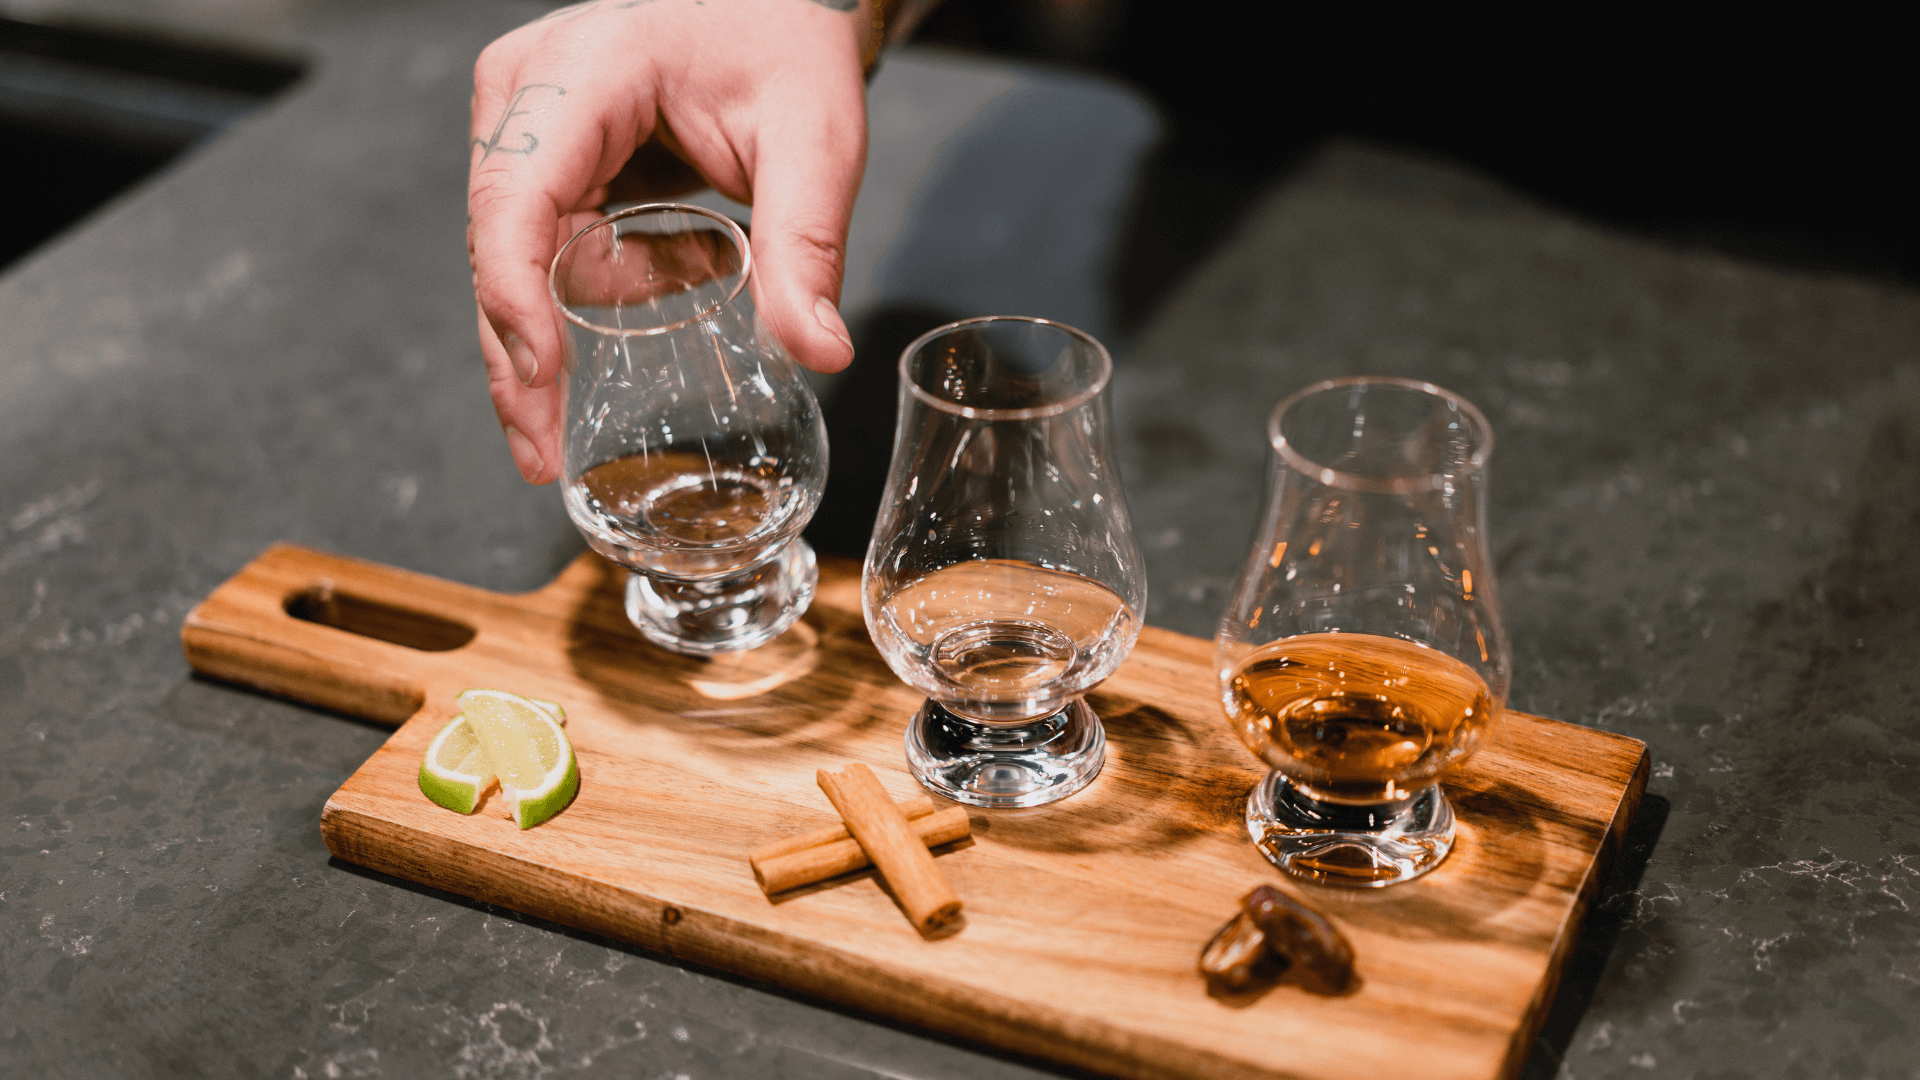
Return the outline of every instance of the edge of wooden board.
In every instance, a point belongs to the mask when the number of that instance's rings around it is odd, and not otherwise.
[[[329,852],[337,858],[395,877],[636,945],[665,958],[772,983],[794,992],[1042,1061],[1088,1069],[1127,1080],[1188,1080],[1197,1074],[1222,1080],[1275,1080],[1270,1069],[1137,1033],[972,990],[964,1000],[901,977],[890,968],[841,949],[793,937],[692,906],[570,875],[498,852],[476,849],[372,815],[336,806],[331,799],[322,813],[321,831]],[[461,871],[489,860],[510,870],[517,887],[511,896],[492,888],[487,876]],[[1173,1072],[1156,1066],[1158,1058],[1192,1063]],[[409,850],[429,857],[404,860],[391,855]],[[1137,1048],[1123,1057],[1120,1046]]]
[[[660,955],[775,983],[803,994],[1031,1057],[1139,1080],[1208,1076],[1270,1078],[1288,1073],[1156,1035],[968,986],[964,1000],[950,987],[933,987],[841,943],[830,944],[543,865],[385,817],[340,796],[361,776],[358,770],[322,813],[322,836],[334,856],[386,874],[633,943]],[[277,544],[229,579],[188,616],[181,633],[190,664],[199,673],[390,724],[403,723],[420,708],[438,661],[425,662],[426,685],[393,674],[387,659],[412,650],[292,616],[285,600],[314,581],[334,575],[347,587],[401,607],[440,604],[485,628],[509,609],[555,623],[605,582],[605,573],[583,554],[543,589],[517,596],[490,593],[385,566]],[[1581,823],[1585,861],[1560,864],[1580,876],[1560,879],[1565,909],[1518,1027],[1483,1060],[1509,1080],[1523,1067],[1574,950],[1584,918],[1611,870],[1646,786],[1648,763],[1646,744],[1626,736],[1515,712],[1524,718],[1506,768],[1536,763],[1586,781]],[[1148,626],[1132,661],[1145,666],[1136,674],[1187,677],[1191,666],[1209,664],[1211,642]],[[858,581],[857,563],[822,559],[821,599],[844,606]],[[1566,805],[1536,786],[1537,811]],[[621,619],[617,609],[595,603],[593,619]],[[1591,756],[1604,759],[1604,766],[1570,764]]]
[[[1513,1036],[1500,1073],[1502,1080],[1517,1078],[1531,1054],[1533,1043],[1545,1023],[1592,904],[1610,875],[1641,802],[1650,771],[1650,755],[1646,742],[1616,733],[1599,732],[1639,746],[1638,760],[1603,839],[1591,860],[1577,896],[1550,953],[1548,968],[1524,1015],[1523,1023]]]

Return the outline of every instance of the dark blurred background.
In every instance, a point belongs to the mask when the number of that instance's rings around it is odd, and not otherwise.
[[[922,24],[915,42],[1019,57],[1104,73],[1143,88],[1164,111],[1170,131],[1141,190],[1136,223],[1116,283],[1127,310],[1140,314],[1212,246],[1256,195],[1327,138],[1347,134],[1465,162],[1550,206],[1645,236],[1795,268],[1920,283],[1920,263],[1907,162],[1912,84],[1891,23],[1832,11],[1792,19],[1559,6],[1499,15],[1430,7],[1414,12],[1313,5],[1192,5],[1136,0],[947,0]]]
[[[1904,151],[1911,94],[1891,25],[1842,12],[1785,21],[1557,8],[1497,17],[1430,8],[1417,13],[1332,12],[1303,5],[1191,5],[1152,0],[944,0],[913,36],[918,43],[1093,71],[1137,86],[1164,110],[1169,132],[1140,188],[1132,230],[1114,273],[1119,308],[1137,320],[1232,228],[1238,212],[1322,140],[1343,134],[1433,153],[1470,165],[1551,206],[1643,235],[1797,268],[1920,282]],[[293,82],[301,69],[284,58],[239,55],[189,43],[50,27],[0,17],[0,145],[7,146],[9,213],[0,224],[0,265],[10,262]]]
[[[216,134],[298,79],[301,67],[286,59],[243,55],[195,43],[117,33],[100,28],[38,23],[0,17],[0,144],[6,165],[0,176],[8,212],[0,215],[0,269],[35,249],[124,190],[158,172],[187,149]]]

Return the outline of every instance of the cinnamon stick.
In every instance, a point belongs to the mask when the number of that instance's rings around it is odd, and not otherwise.
[[[871,860],[916,929],[925,935],[958,917],[962,906],[930,854],[872,772],[865,765],[853,764],[837,773],[819,769],[816,780],[845,822],[848,830]]]
[[[750,861],[758,861],[826,845],[851,838],[843,822],[772,842],[754,850],[749,856]],[[931,797],[920,795],[896,802],[896,806],[911,821],[924,817],[939,809]]]
[[[872,864],[864,849],[842,827],[830,827],[768,845],[748,855],[751,867],[764,892],[771,895],[867,868]],[[923,845],[931,847],[960,840],[970,834],[970,820],[964,807],[953,806],[934,812],[931,800],[917,800],[926,803],[927,813],[908,817],[909,824]]]

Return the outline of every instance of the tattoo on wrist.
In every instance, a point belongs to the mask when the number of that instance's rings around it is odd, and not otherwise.
[[[859,0],[809,0],[816,5],[840,12],[853,12],[858,8]]]
[[[554,97],[564,97],[568,91],[558,84],[541,84],[524,85],[514,92],[489,138],[485,140],[474,138],[471,145],[483,149],[481,163],[498,153],[524,157],[534,152],[540,143],[532,132],[523,129],[516,132],[512,138],[518,140],[519,145],[510,145],[505,141],[507,128],[514,118],[527,115],[536,110],[521,107],[528,94],[537,91],[544,91]]]

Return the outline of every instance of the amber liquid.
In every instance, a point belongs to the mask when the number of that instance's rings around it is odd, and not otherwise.
[[[1245,745],[1318,799],[1364,805],[1406,798],[1476,749],[1500,714],[1502,703],[1492,698],[1485,682],[1467,665],[1438,651],[1398,639],[1351,633],[1315,633],[1284,639],[1257,649],[1234,665],[1226,691],[1228,713]]]
[[[769,479],[731,466],[717,466],[700,455],[683,453],[656,453],[625,457],[600,464],[582,474],[578,482],[589,505],[625,531],[663,546],[716,546],[738,541],[764,528],[778,504]]]
[[[797,532],[804,518],[796,519],[805,502],[800,490],[767,470],[762,473],[708,460],[704,455],[679,452],[627,456],[600,464],[584,472],[566,493],[569,512],[597,551],[631,568],[691,579],[721,576],[755,564]]]
[[[881,602],[873,629],[875,642],[897,671],[917,673],[908,681],[940,696],[961,714],[991,722],[1003,711],[1012,719],[1028,719],[1055,709],[1061,698],[1081,692],[1108,672],[1136,637],[1135,615],[1120,595],[1090,578],[1014,560],[963,561],[902,585]]]

